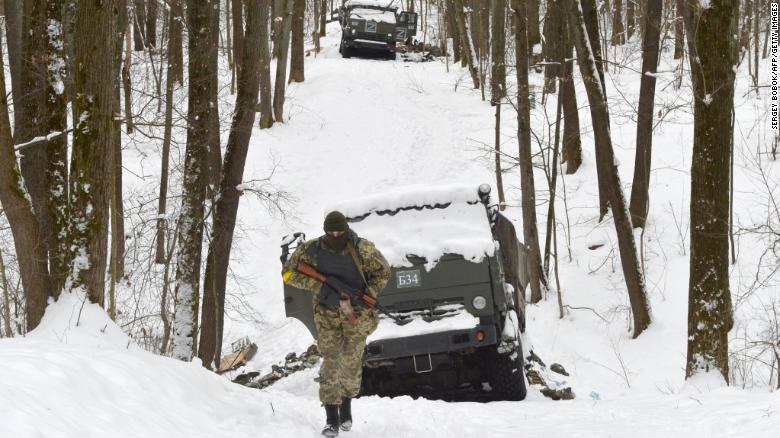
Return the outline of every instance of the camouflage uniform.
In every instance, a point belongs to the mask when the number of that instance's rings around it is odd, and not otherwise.
[[[283,275],[285,282],[295,287],[313,292],[314,317],[318,335],[318,347],[324,359],[320,371],[320,399],[323,405],[340,405],[343,397],[353,398],[359,394],[362,375],[362,360],[366,337],[375,330],[378,324],[378,316],[375,310],[361,307],[353,302],[354,313],[357,318],[356,324],[349,322],[337,306],[322,304],[323,283],[295,271],[298,262],[303,261],[315,267],[318,267],[318,255],[323,251],[330,251],[332,255],[340,256],[350,261],[352,268],[357,269],[347,248],[335,252],[328,249],[321,238],[306,241],[297,248],[283,268]],[[362,265],[366,286],[358,288],[376,298],[390,278],[390,268],[384,257],[370,241],[359,238],[350,229],[348,242],[357,250],[358,259]]]

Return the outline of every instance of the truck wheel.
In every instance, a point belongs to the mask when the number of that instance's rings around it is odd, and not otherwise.
[[[522,354],[522,350],[518,344],[518,350],[507,355],[502,355],[495,352],[490,359],[489,374],[489,382],[493,391],[500,399],[504,400],[517,401],[524,400],[527,394],[527,390],[525,380]]]

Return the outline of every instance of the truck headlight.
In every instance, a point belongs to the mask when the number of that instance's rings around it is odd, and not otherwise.
[[[356,33],[356,29],[352,28],[351,31],[352,34],[354,35]]]
[[[487,301],[485,297],[481,296],[477,296],[473,299],[472,303],[475,309],[480,310],[484,309],[487,305]]]

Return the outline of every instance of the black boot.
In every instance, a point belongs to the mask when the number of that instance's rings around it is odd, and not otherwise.
[[[347,397],[342,397],[342,403],[339,408],[339,414],[341,423],[340,426],[341,430],[346,431],[350,431],[352,426],[351,403],[351,398]]]
[[[326,417],[326,423],[325,427],[322,431],[322,435],[328,437],[334,437],[338,436],[339,430],[339,405],[325,405]]]

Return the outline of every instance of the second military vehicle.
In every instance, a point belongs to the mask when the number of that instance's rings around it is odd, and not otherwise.
[[[526,394],[520,333],[524,331],[525,319],[524,291],[528,282],[525,248],[517,239],[514,226],[490,201],[490,185],[426,187],[380,195],[332,206],[347,216],[350,227],[361,237],[371,240],[386,257],[392,268],[392,277],[377,301],[395,317],[381,317],[378,329],[368,337],[364,358],[362,394],[399,395],[445,394],[475,390],[502,400],[523,400]],[[284,285],[286,314],[303,322],[316,339],[311,293]],[[301,232],[283,240],[283,263],[291,248],[305,239]]]
[[[417,14],[413,12],[399,12],[394,0],[348,0],[339,10],[339,19],[342,31],[342,36],[339,51],[345,59],[351,57],[356,49],[372,49],[382,52],[390,59],[395,59],[397,42],[406,42],[416,35],[417,21]]]

